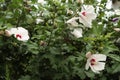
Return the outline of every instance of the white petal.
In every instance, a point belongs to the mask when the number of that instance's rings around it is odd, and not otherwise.
[[[95,73],[101,73],[97,70],[92,66],[90,66],[91,70]]]
[[[96,19],[97,15],[96,13],[87,13],[86,16],[88,19],[92,19],[92,20]]]
[[[85,69],[88,70],[90,65],[90,59],[87,59],[87,62],[85,66]]]
[[[98,61],[106,61],[106,58],[107,56],[103,54],[94,54],[90,57],[96,59]]]
[[[10,30],[11,34],[15,34],[17,32],[17,28],[11,28]]]
[[[91,28],[92,22],[93,21],[88,18],[82,15],[81,15],[79,19],[79,22],[83,23],[84,26]]]
[[[83,37],[82,36],[82,29],[80,28],[76,28],[72,31],[74,32],[70,32],[77,38]]]
[[[105,63],[103,62],[98,62],[97,64],[93,65],[93,68],[98,71],[104,70],[105,66]]]
[[[28,34],[28,30],[24,29],[26,28],[18,27],[17,30],[18,30],[17,33],[19,33]]]
[[[25,41],[29,40],[29,36],[27,35],[22,35],[22,37],[21,38],[17,37],[18,40],[21,41]],[[14,35],[15,37],[17,36],[15,35]]]
[[[94,7],[91,5],[83,5],[81,12],[82,11],[86,11],[92,13],[94,12]]]

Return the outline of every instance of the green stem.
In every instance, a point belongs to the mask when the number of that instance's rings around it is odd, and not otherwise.
[[[6,66],[6,72],[5,76],[6,74],[5,80],[10,80],[9,69],[9,67],[7,63]]]

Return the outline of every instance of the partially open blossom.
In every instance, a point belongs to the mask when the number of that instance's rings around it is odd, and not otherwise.
[[[92,22],[92,20],[96,19],[97,15],[95,12],[94,7],[91,5],[84,5],[82,8],[81,12],[79,13],[80,17],[79,18],[79,22],[80,22],[85,26],[91,28]]]
[[[86,54],[86,55],[90,55],[89,56],[86,57],[88,58],[87,61],[85,68],[87,71],[89,68],[90,67],[92,71],[96,73],[101,73],[98,71],[100,71],[104,70],[105,64],[104,62],[100,62],[102,61],[106,61],[106,55],[102,54],[89,54],[91,55],[88,54],[90,53]]]
[[[72,30],[74,31],[70,32],[77,38],[83,37],[82,36],[82,29],[80,28],[76,28]]]
[[[28,32],[25,28],[19,27],[17,28],[12,28],[8,30],[6,30],[7,35],[9,36],[14,35],[14,37],[18,39],[20,41],[27,41],[29,38]]]
[[[77,38],[83,37],[82,36],[82,29],[81,28],[77,28],[75,27],[79,25],[78,24],[76,20],[78,19],[78,17],[74,17],[70,19],[65,23],[67,23],[71,25],[70,28],[70,29],[74,30],[70,33],[72,34]]]
[[[65,23],[71,24],[74,28],[74,26],[78,26],[78,23],[75,21],[79,18],[78,17],[74,17],[70,19]]]

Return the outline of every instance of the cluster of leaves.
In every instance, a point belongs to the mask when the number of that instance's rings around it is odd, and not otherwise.
[[[98,5],[100,10],[99,11],[97,19],[93,22],[93,25],[91,29],[85,30],[84,30],[82,38],[76,38],[71,34],[67,24],[66,23],[67,20],[71,18],[77,14],[67,14],[67,10],[69,9],[73,11],[74,12],[81,9],[82,4],[77,2],[77,0],[68,0],[67,4],[65,0],[46,0],[46,4],[37,3],[37,1],[35,0],[0,0],[0,30],[2,31],[6,29],[8,29],[12,27],[17,27],[21,26],[25,28],[29,31],[30,39],[28,42],[24,42],[18,41],[12,37],[7,37],[1,34],[0,37],[0,55],[1,53],[0,60],[0,79],[3,80],[85,80],[92,79],[96,80],[100,79],[101,80],[118,80],[119,75],[120,71],[120,58],[119,53],[120,55],[119,46],[120,48],[119,34],[120,32],[117,32],[113,31],[114,25],[113,21],[112,23],[111,21],[112,17],[115,17],[116,15],[109,18],[107,18],[107,22],[103,17],[106,15],[102,12],[107,10],[105,7],[106,0],[104,0]],[[95,74],[90,70],[86,71],[85,68],[86,61],[85,54],[89,51],[90,51],[94,53],[98,53],[105,54],[108,56],[106,63],[106,67],[104,71],[99,74]],[[88,0],[90,1],[85,0],[85,4],[91,4],[95,6],[99,3],[95,0]],[[42,22],[37,24],[35,19],[41,19],[44,21]],[[119,27],[120,22],[119,21],[117,27]],[[97,24],[99,23],[104,23],[102,24]]]

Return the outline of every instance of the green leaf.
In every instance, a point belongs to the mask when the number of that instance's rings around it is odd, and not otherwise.
[[[89,72],[85,71],[86,75],[89,77],[93,78],[95,75],[93,72]]]
[[[114,60],[116,60],[116,61],[120,62],[120,56],[115,54],[106,54],[106,55]]]

